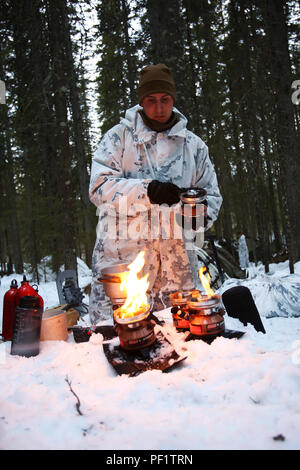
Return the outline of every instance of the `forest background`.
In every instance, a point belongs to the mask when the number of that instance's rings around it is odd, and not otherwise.
[[[62,264],[67,269],[76,269],[76,257],[81,257],[90,267],[97,226],[96,209],[87,198],[92,155],[105,131],[117,124],[127,108],[137,104],[137,87],[140,68],[148,64],[162,62],[172,69],[177,89],[177,106],[188,119],[188,128],[201,137],[207,145],[216,170],[223,201],[219,217],[212,230],[217,239],[234,255],[233,243],[239,231],[246,234],[252,260],[264,262],[266,272],[271,261],[288,257],[291,274],[295,262],[300,260],[300,147],[299,136],[300,116],[299,33],[300,10],[298,1],[266,0],[162,0],[1,0],[0,5],[0,80],[5,83],[6,94],[0,98],[0,274],[22,273],[26,262],[31,266],[33,277],[39,282],[37,265],[46,257],[56,273]]]

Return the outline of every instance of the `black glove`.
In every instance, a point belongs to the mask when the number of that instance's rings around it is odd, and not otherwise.
[[[149,198],[151,203],[155,204],[159,204],[159,205],[164,203],[170,206],[179,202],[180,200],[179,194],[180,188],[174,184],[169,182],[164,183],[157,180],[154,180],[149,183],[147,190],[147,194]]]

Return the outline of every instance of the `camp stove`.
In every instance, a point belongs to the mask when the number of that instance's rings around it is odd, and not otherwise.
[[[171,311],[173,319],[173,324],[177,330],[189,330],[189,322],[187,304],[188,300],[191,296],[191,291],[187,291],[185,292],[180,290],[170,294],[169,296],[172,306]]]
[[[192,335],[200,337],[209,337],[221,335],[225,330],[224,316],[225,312],[221,305],[221,296],[216,294],[212,295],[213,296],[204,295],[199,291],[193,291],[191,298],[187,302],[187,306],[190,331]]]
[[[156,338],[156,335],[154,329],[156,322],[149,317],[150,311],[150,306],[142,311],[131,317],[122,318],[119,314],[121,310],[117,309],[114,310],[114,321],[115,329],[119,337],[121,347],[126,350],[140,350],[153,344]]]

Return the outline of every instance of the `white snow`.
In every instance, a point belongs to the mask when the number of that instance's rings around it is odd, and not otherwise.
[[[218,338],[210,346],[200,340],[184,342],[184,335],[173,328],[169,308],[157,314],[168,322],[164,330],[180,355],[188,357],[179,367],[166,374],[159,371],[147,371],[136,377],[118,376],[107,361],[102,348],[102,335],[93,335],[88,343],[75,343],[71,333],[67,342],[51,341],[41,343],[41,352],[37,357],[27,358],[10,355],[10,342],[0,343],[0,449],[104,449],[108,450],[143,449],[167,450],[222,449],[300,449],[300,318],[283,316],[268,318],[275,307],[274,298],[268,299],[268,282],[277,287],[283,279],[285,286],[295,285],[294,293],[299,287],[300,262],[296,267],[296,274],[289,276],[287,263],[271,266],[271,275],[265,276],[261,266],[251,268],[250,277],[242,283],[249,287],[257,303],[267,334],[257,333],[252,326],[245,327],[237,320],[225,316],[226,327],[246,331],[241,340]],[[44,299],[46,309],[59,305],[55,281],[40,283],[39,292]],[[0,313],[4,294],[13,278],[22,279],[16,275],[2,278],[0,289]],[[84,287],[90,281],[90,270],[81,262],[80,286]],[[229,279],[220,291],[238,284],[239,280]],[[70,385],[80,400],[81,416],[76,409],[77,399],[70,389]],[[291,302],[291,311],[300,310],[300,295],[297,303]],[[278,435],[284,436],[284,440],[273,440]],[[280,293],[275,300],[280,303]]]

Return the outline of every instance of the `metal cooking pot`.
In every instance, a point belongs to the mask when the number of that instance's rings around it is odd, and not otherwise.
[[[129,264],[124,263],[122,264],[114,264],[110,266],[108,266],[102,269],[101,272],[102,277],[107,277],[117,276],[129,270],[128,268]]]
[[[107,296],[111,299],[112,303],[119,303],[119,301],[126,298],[126,292],[120,288],[121,286],[122,279],[121,275],[125,272],[128,272],[128,264],[115,264],[102,269],[101,272],[101,278],[98,280],[103,283],[104,289]]]
[[[182,228],[190,230],[197,231],[205,225],[204,216],[204,208],[207,204],[207,192],[202,188],[188,188],[180,193],[180,198],[182,206],[181,215],[182,213],[182,220],[181,218]]]

